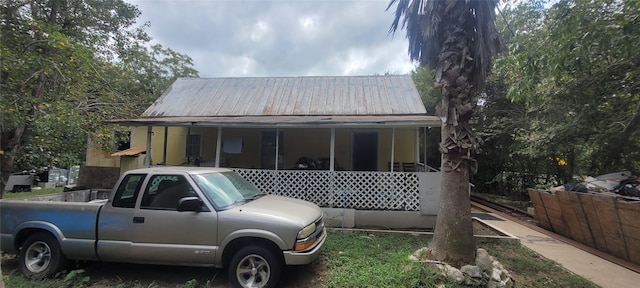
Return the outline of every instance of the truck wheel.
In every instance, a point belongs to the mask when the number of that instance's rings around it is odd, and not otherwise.
[[[27,278],[36,279],[40,279],[53,276],[60,270],[61,270],[66,262],[66,258],[62,253],[57,239],[48,233],[41,232],[29,236],[20,249],[19,260],[19,265],[22,272]]]
[[[263,288],[275,287],[279,280],[281,272],[283,266],[281,258],[277,257],[272,251],[264,247],[258,246],[248,246],[237,251],[231,260],[228,270],[229,275],[228,277],[233,287],[265,287]]]

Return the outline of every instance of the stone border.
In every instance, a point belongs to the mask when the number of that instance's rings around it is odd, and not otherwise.
[[[477,241],[482,242],[498,242],[516,244],[520,245],[520,238],[512,235],[498,228],[491,225],[476,217],[472,217],[472,220],[477,222],[486,227],[504,236],[482,235],[475,235]],[[430,237],[433,237],[433,232],[416,231],[406,230],[398,230],[394,229],[392,230],[361,228],[351,228],[327,227],[328,230],[336,232],[342,231],[353,232],[369,232],[382,233],[399,234],[422,235]]]

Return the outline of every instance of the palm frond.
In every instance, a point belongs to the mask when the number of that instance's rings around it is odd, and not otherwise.
[[[408,52],[411,59],[419,61],[420,65],[433,67],[437,66],[438,57],[447,38],[457,29],[470,36],[468,41],[470,56],[474,61],[474,84],[479,88],[489,73],[491,58],[502,50],[495,25],[496,9],[499,0],[391,0],[386,10],[390,10],[396,4],[394,19],[389,29],[389,34],[394,34],[399,29],[406,30],[406,37],[409,41]]]

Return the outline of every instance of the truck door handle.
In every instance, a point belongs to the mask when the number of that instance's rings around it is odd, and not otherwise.
[[[133,219],[133,223],[143,223],[145,222],[145,218],[143,217],[134,217]]]

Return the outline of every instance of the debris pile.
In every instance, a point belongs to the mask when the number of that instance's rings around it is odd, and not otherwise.
[[[625,171],[621,172],[611,173],[593,177],[589,176],[584,178],[582,182],[576,183],[570,183],[551,189],[553,191],[562,190],[589,193],[612,193],[629,197],[640,197],[640,173],[633,173],[629,171]]]

